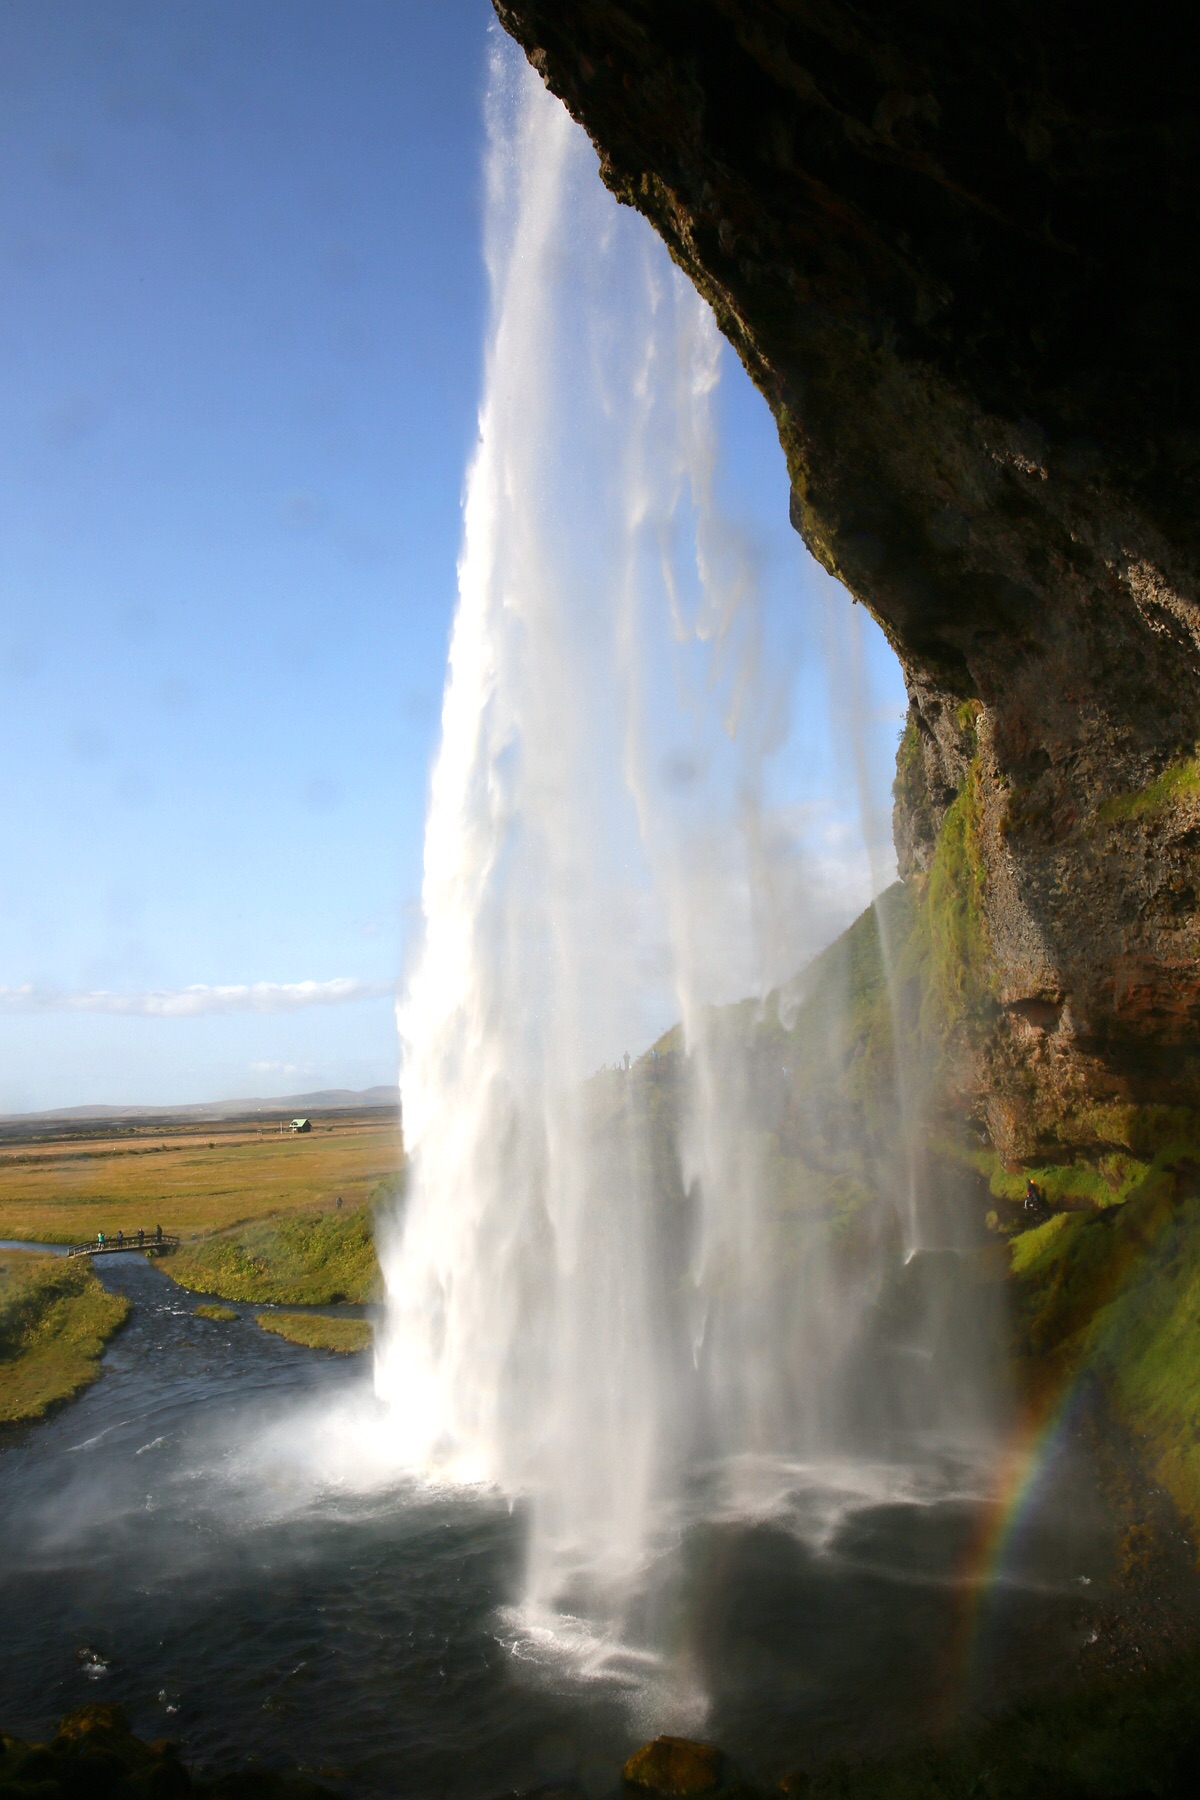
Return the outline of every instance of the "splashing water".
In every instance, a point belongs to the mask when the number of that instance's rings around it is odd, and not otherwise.
[[[529,1507],[529,1600],[586,1607],[625,1591],[678,1524],[686,1495],[711,1509],[747,1498],[757,1459],[805,1456],[827,1440],[837,1377],[876,1274],[835,1280],[818,1247],[784,1273],[752,1073],[718,1002],[764,991],[822,909],[818,882],[781,889],[765,822],[762,772],[787,731],[788,656],[765,644],[752,555],[716,505],[718,336],[710,314],[639,219],[618,209],[600,186],[588,142],[511,50],[497,49],[491,93],[487,253],[494,312],[477,449],[467,485],[458,606],[426,829],[423,950],[399,1014],[410,1187],[404,1218],[383,1250],[389,1309],[375,1368],[395,1453],[409,1466],[452,1481],[496,1483]],[[595,1070],[625,1046],[643,1047],[674,1018],[680,1030],[637,1065]]]

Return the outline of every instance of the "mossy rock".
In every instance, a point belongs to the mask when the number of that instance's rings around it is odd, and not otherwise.
[[[0,1737],[0,1796],[7,1800],[89,1800],[182,1800],[191,1793],[191,1780],[173,1745],[162,1740],[149,1745],[132,1734],[126,1715],[118,1705],[92,1704],[64,1717],[50,1744],[28,1744],[6,1736]]]
[[[126,1738],[132,1735],[127,1715],[119,1705],[108,1703],[91,1703],[64,1717],[60,1723],[55,1741],[55,1748],[86,1742],[95,1742],[104,1736]]]
[[[664,1796],[691,1796],[710,1792],[719,1787],[724,1759],[721,1750],[712,1744],[664,1735],[638,1749],[623,1765],[622,1778],[625,1784],[642,1792]]]
[[[0,1800],[194,1800],[334,1800],[330,1791],[297,1774],[252,1768],[194,1783],[174,1744],[162,1739],[148,1743],[134,1736],[121,1706],[94,1703],[64,1717],[50,1743],[27,1743],[0,1731]]]

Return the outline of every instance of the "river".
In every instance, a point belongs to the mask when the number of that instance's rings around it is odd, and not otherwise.
[[[775,1470],[751,1516],[696,1522],[647,1579],[640,1623],[625,1647],[591,1638],[583,1624],[523,1619],[512,1607],[521,1579],[523,1517],[494,1495],[420,1487],[370,1463],[372,1412],[368,1361],[315,1354],[257,1330],[248,1307],[224,1324],[195,1317],[196,1300],[142,1258],[112,1258],[101,1278],[133,1301],[132,1320],[107,1351],[100,1380],[46,1421],[0,1439],[0,1718],[10,1732],[44,1735],[63,1712],[93,1699],[120,1701],[140,1735],[173,1737],[194,1765],[297,1765],[348,1795],[493,1795],[573,1778],[591,1796],[613,1791],[621,1759],[645,1736],[665,1727],[703,1730],[764,1779],[821,1754],[854,1753],[1057,1679],[1073,1667],[1105,1590],[1106,1526],[1083,1467],[1067,1455],[986,1607],[978,1605],[979,1474],[926,1441],[903,1463]]]

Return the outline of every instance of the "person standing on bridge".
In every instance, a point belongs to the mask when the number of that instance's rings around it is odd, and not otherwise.
[[[161,1224],[156,1225],[155,1236],[156,1243],[161,1245],[163,1237],[163,1234]]]
[[[102,1250],[104,1246],[104,1235],[103,1231],[98,1231],[97,1236],[97,1243],[98,1249]]]
[[[137,1236],[138,1246],[142,1247],[144,1243],[144,1228],[139,1228]]]

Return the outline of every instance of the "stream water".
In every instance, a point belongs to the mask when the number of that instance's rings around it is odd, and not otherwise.
[[[65,1710],[97,1698],[121,1702],[142,1734],[173,1736],[194,1763],[300,1765],[349,1795],[491,1795],[572,1778],[593,1796],[613,1791],[620,1760],[648,1731],[702,1729],[763,1778],[827,1752],[863,1750],[1060,1677],[1071,1665],[1105,1587],[1106,1535],[1083,1468],[1064,1460],[978,1628],[972,1551],[980,1526],[980,1475],[924,1437],[886,1463],[758,1468],[756,1504],[731,1517],[698,1516],[645,1580],[642,1640],[604,1644],[562,1615],[543,1623],[520,1608],[526,1519],[483,1490],[438,1488],[353,1466],[376,1420],[366,1361],[314,1354],[256,1330],[247,1307],[226,1324],[196,1318],[194,1298],[133,1256],[108,1263],[100,1278],[132,1299],[133,1318],[108,1351],[98,1383],[47,1421],[0,1439],[0,1719],[14,1732],[44,1733]]]

